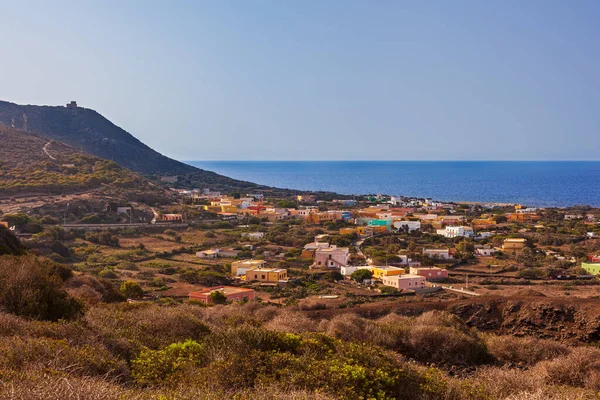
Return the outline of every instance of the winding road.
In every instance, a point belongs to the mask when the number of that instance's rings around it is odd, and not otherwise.
[[[56,160],[56,158],[54,157],[49,153],[47,148],[52,142],[50,141],[44,145],[43,150],[48,157],[53,160]]]

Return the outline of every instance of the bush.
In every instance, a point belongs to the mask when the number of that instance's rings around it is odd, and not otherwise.
[[[9,226],[16,226],[16,228],[20,229],[26,225],[27,224],[32,222],[32,219],[27,214],[23,213],[17,213],[15,214],[6,214],[2,217],[2,221],[8,222]]]
[[[134,263],[129,261],[123,261],[117,265],[118,270],[119,269],[131,271],[139,271],[139,267]]]
[[[58,264],[32,256],[5,256],[0,259],[0,307],[8,312],[18,315],[47,320],[69,319],[79,316],[83,310],[82,304],[70,296],[64,288],[61,275],[66,277],[70,276],[71,271]]]
[[[100,224],[102,221],[98,215],[94,214],[83,217],[79,222],[79,223],[84,224]]]
[[[512,336],[499,336],[489,335],[485,337],[485,342],[491,355],[503,363],[508,363],[520,365],[533,365],[541,361],[553,359],[568,354],[570,351],[568,347],[555,341],[532,338],[520,338]]]
[[[106,268],[98,273],[98,276],[102,278],[109,279],[115,279],[119,276],[111,269]]]
[[[56,219],[50,216],[44,216],[40,221],[42,224],[47,225],[55,225],[59,224],[59,221]]]
[[[213,304],[225,304],[227,301],[227,297],[221,291],[217,290],[214,291],[210,293],[210,298]]]
[[[42,225],[38,223],[30,222],[21,227],[21,231],[25,233],[36,234],[43,232],[44,229]]]
[[[51,246],[51,250],[59,255],[64,258],[70,258],[72,254],[70,250],[65,245],[58,241],[55,241]]]
[[[381,294],[396,295],[400,294],[400,290],[397,289],[397,288],[389,286],[382,286],[380,289]]]
[[[18,239],[10,230],[5,227],[0,225],[0,255],[17,255],[25,253],[25,248]]]
[[[357,282],[361,283],[365,280],[367,280],[371,279],[373,275],[372,271],[371,271],[367,269],[358,269],[351,274],[351,278]]]
[[[202,360],[203,350],[204,346],[193,340],[188,340],[182,343],[174,343],[162,350],[158,350],[144,349],[141,353],[138,358],[132,361],[132,376],[137,383],[145,386],[158,384],[169,380],[171,375],[186,368],[189,364],[198,363]]]
[[[134,281],[126,281],[121,284],[120,291],[126,298],[136,299],[141,299],[144,295],[144,291],[138,283]]]
[[[542,375],[547,383],[582,387],[586,387],[596,390],[600,390],[600,349],[581,347],[573,349],[570,354],[556,358],[552,360],[543,362],[536,366],[536,370]]]

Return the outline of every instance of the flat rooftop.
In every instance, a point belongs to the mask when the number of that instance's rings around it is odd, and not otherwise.
[[[425,277],[419,275],[409,274],[404,274],[402,275],[393,275],[384,277],[384,279],[402,280],[411,279],[420,279],[425,280]]]
[[[189,293],[190,296],[195,295],[204,295],[219,291],[223,292],[226,295],[244,293],[249,292],[253,292],[253,289],[230,286],[224,286],[220,287],[215,287],[207,288],[195,291]]]
[[[234,264],[238,266],[247,266],[251,267],[263,265],[263,264],[267,262],[263,260],[256,260],[253,259],[249,260],[245,260],[235,261],[231,264]]]
[[[287,270],[286,269],[276,268],[255,268],[257,269],[253,269],[250,271],[257,272],[287,272]],[[248,272],[250,272],[249,270]]]

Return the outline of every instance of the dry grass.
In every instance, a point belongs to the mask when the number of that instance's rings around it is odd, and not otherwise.
[[[514,400],[553,399],[557,400],[593,398],[593,392],[600,389],[600,349],[570,347],[546,340],[527,338],[480,336],[463,325],[455,316],[442,312],[430,312],[415,318],[391,314],[374,321],[346,313],[330,320],[314,321],[297,311],[252,303],[204,308],[196,305],[159,306],[152,304],[100,304],[90,307],[83,320],[54,322],[35,321],[0,313],[0,399],[189,399],[325,399],[329,397],[297,389],[312,389],[310,385],[293,386],[288,379],[301,379],[301,364],[293,368],[287,355],[272,367],[289,369],[287,378],[263,378],[249,366],[265,361],[262,357],[287,336],[274,332],[291,333],[321,332],[349,344],[345,351],[361,350],[352,359],[364,359],[380,352],[401,371],[418,371],[418,376],[430,376],[427,385],[433,385],[432,394],[418,399],[475,400],[509,399]],[[143,348],[162,350],[169,344],[193,339],[205,344],[203,363],[186,372],[188,379],[147,389],[133,384],[129,377],[128,361],[135,358]],[[256,374],[255,378],[237,386],[234,377],[245,378],[245,372]],[[308,359],[322,356],[326,351],[318,345]],[[460,378],[447,376],[446,369],[455,372],[458,368]],[[242,370],[232,373],[235,364],[246,363]],[[422,363],[442,365],[442,369],[425,367]],[[418,398],[398,392],[396,398]],[[205,376],[210,370],[223,376]],[[199,373],[207,379],[194,379]],[[370,360],[364,365],[376,366]],[[419,362],[406,362],[407,357]]]
[[[550,360],[570,353],[569,347],[555,341],[539,339],[527,337],[523,338],[508,336],[502,336],[486,335],[484,338],[489,351],[495,358],[504,364],[511,364],[529,366],[533,365],[541,361]]]
[[[565,385],[577,387],[583,387],[595,390],[600,390],[600,349],[588,347],[579,347],[573,349],[570,354],[547,361],[541,362],[533,368],[539,375],[543,379],[548,383]]]
[[[139,400],[186,400],[191,399],[214,400],[226,399],[285,400],[329,400],[333,398],[323,394],[301,391],[285,391],[274,386],[260,387],[251,390],[229,391],[222,391],[184,386],[167,389],[154,389],[126,388],[111,380],[85,377],[81,378],[58,374],[51,374],[29,371],[22,373],[12,374],[9,382],[0,381],[0,400],[112,400],[116,399]]]

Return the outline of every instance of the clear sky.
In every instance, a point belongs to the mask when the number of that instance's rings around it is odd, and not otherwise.
[[[600,159],[600,0],[390,1],[311,0],[117,1],[0,1],[0,99],[25,104],[62,104],[75,99],[81,106],[93,108],[162,153],[181,160],[367,160],[475,160]]]

